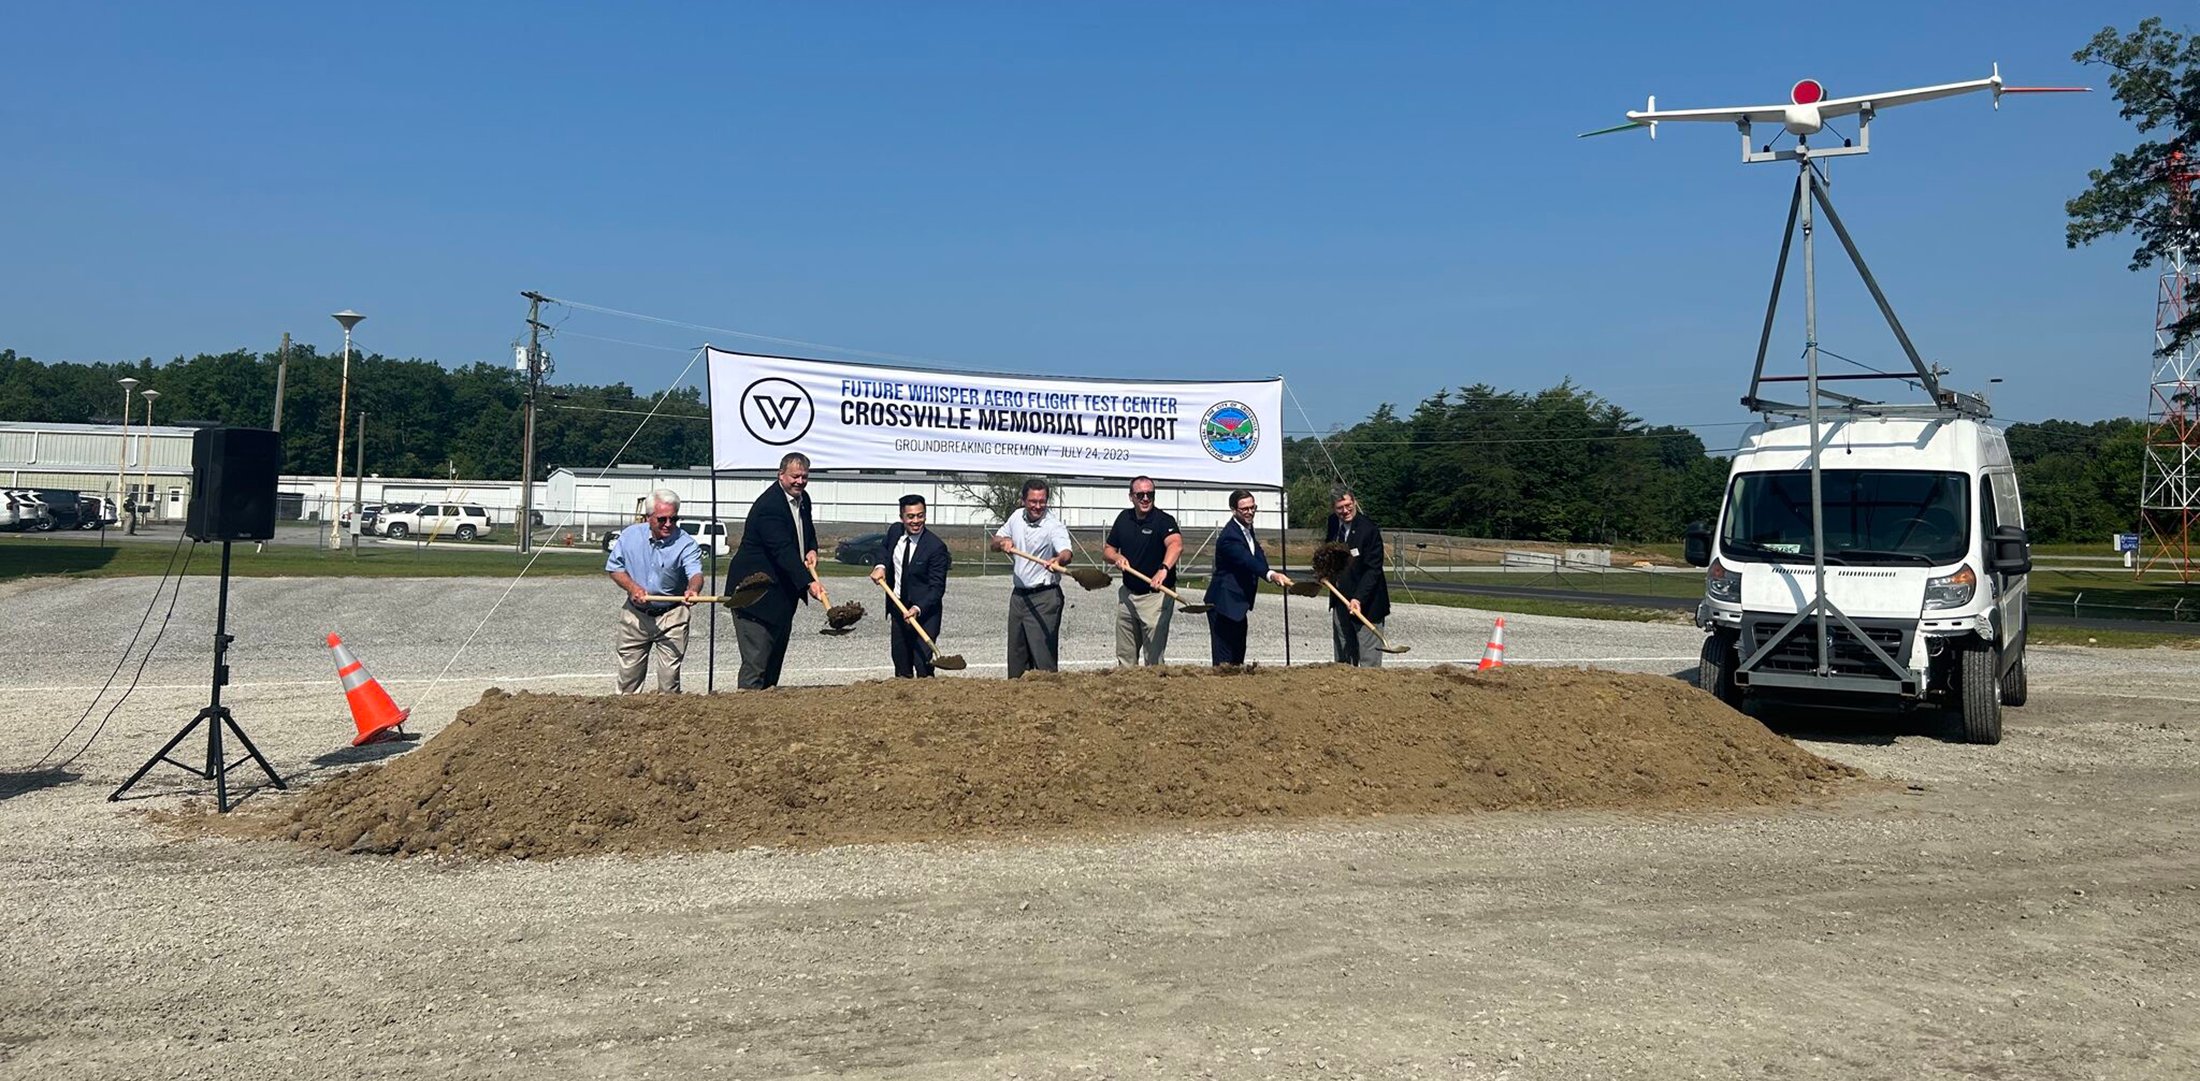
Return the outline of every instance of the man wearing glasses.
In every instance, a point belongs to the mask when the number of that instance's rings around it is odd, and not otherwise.
[[[798,605],[824,593],[814,574],[818,547],[806,485],[811,461],[802,453],[789,453],[782,458],[776,483],[762,491],[750,508],[739,547],[730,561],[727,581],[737,584],[760,572],[772,581],[761,599],[736,611],[736,635],[741,659],[738,686],[750,690],[767,689],[778,685]]]
[[[677,527],[679,496],[668,489],[654,490],[646,520],[627,527],[616,536],[604,566],[611,580],[626,594],[616,639],[618,662],[617,690],[621,695],[640,692],[652,651],[656,654],[657,690],[667,693],[680,692],[680,671],[688,637],[690,608],[703,583],[701,552],[693,537]],[[680,601],[647,601],[651,595],[681,597]]]
[[[1171,586],[1183,541],[1174,516],[1157,508],[1155,481],[1143,475],[1129,483],[1130,507],[1119,514],[1104,542],[1103,558],[1116,568],[1134,570],[1161,585]],[[1126,572],[1119,585],[1116,612],[1116,653],[1119,666],[1162,665],[1174,602],[1156,588]]]
[[[1253,529],[1258,506],[1251,492],[1242,490],[1231,492],[1232,519],[1214,539],[1215,571],[1202,599],[1213,607],[1208,614],[1212,660],[1216,666],[1245,664],[1249,615],[1256,601],[1258,582],[1265,580],[1287,589],[1294,583],[1287,575],[1271,568]]]

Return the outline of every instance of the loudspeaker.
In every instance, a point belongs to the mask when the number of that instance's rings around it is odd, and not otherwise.
[[[193,438],[193,489],[186,516],[185,535],[199,541],[267,540],[274,536],[277,484],[280,466],[279,433],[273,430],[223,427],[198,429]]]

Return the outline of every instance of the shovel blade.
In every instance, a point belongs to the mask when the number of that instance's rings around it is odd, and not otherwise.
[[[1292,595],[1304,597],[1318,597],[1324,595],[1326,589],[1318,582],[1296,582],[1286,590]]]
[[[1086,590],[1097,590],[1106,588],[1113,584],[1113,579],[1104,572],[1095,569],[1074,567],[1069,569],[1070,576]]]
[[[931,661],[933,667],[940,670],[953,671],[963,671],[967,666],[965,659],[958,655],[936,654]]]
[[[1191,615],[1203,614],[1211,611],[1213,606],[1205,603],[1189,603],[1179,607],[1178,611],[1184,614]]]
[[[752,587],[737,590],[733,593],[725,597],[723,602],[728,608],[738,609],[747,607],[762,599],[767,594],[767,589],[762,587]]]
[[[1410,651],[1410,646],[1381,646],[1378,651],[1388,654],[1403,654]]]

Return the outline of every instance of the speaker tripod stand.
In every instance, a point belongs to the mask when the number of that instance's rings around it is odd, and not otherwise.
[[[220,573],[210,703],[127,780],[108,797],[109,801],[119,800],[157,764],[165,762],[200,777],[215,781],[218,808],[223,814],[231,807],[226,780],[228,772],[242,765],[247,758],[228,761],[223,746],[224,726],[243,746],[249,759],[256,763],[276,789],[287,788],[236,721],[229,708],[221,703],[221,689],[228,681],[226,650],[234,638],[226,633],[226,617],[230,578],[232,541],[223,540]],[[206,727],[206,755],[204,768],[172,758],[170,754],[203,723]]]

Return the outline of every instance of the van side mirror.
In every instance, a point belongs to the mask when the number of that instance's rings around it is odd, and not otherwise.
[[[2004,525],[1996,528],[1989,541],[1990,547],[1987,562],[1991,572],[2002,575],[2026,575],[2033,568],[2028,532],[2018,526]]]
[[[1700,567],[1708,566],[1711,554],[1711,531],[1705,523],[1698,521],[1689,524],[1684,539],[1684,558],[1689,565]]]

